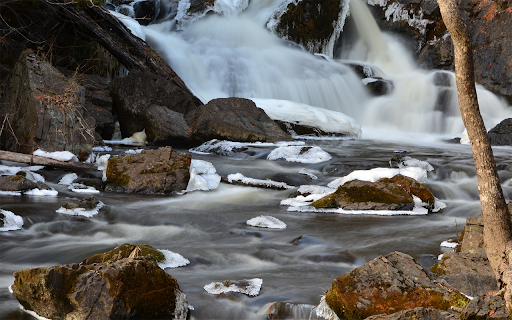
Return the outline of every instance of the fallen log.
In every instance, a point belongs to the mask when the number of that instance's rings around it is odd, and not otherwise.
[[[39,165],[62,169],[69,170],[97,170],[97,165],[78,162],[65,162],[52,159],[44,157],[7,151],[0,150],[0,160],[29,164],[30,165]]]

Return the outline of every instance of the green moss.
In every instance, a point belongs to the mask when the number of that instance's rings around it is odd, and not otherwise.
[[[132,257],[152,257],[155,261],[160,262],[165,261],[165,256],[159,251],[155,249],[149,245],[139,245],[126,243],[106,253],[94,255],[93,257],[87,259],[82,263],[87,264],[100,263],[105,262],[114,261],[125,258]]]
[[[107,171],[106,169],[107,184],[113,186],[121,187],[126,186],[129,184],[130,179],[129,175],[125,174],[124,175],[124,171],[120,171],[118,167],[118,166],[122,161],[118,158],[111,158],[108,160]]]

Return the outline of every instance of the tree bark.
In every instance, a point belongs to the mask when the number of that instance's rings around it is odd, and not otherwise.
[[[484,123],[479,110],[475,82],[472,43],[463,18],[455,0],[438,0],[443,20],[452,38],[454,45],[454,53],[456,80],[460,111],[470,140],[478,179],[478,187],[484,224],[484,241],[489,262],[495,273],[498,285],[503,290],[508,310],[512,310],[511,306],[512,298],[512,247],[511,220],[509,211],[505,201],[497,172],[494,156]]]

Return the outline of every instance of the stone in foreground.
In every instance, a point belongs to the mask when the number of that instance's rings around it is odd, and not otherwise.
[[[334,280],[330,289],[325,298],[327,304],[336,314],[340,319],[364,319],[372,315],[385,314],[391,314],[403,310],[412,309],[418,307],[427,307],[445,311],[452,306],[461,307],[467,305],[468,299],[458,291],[438,284],[429,277],[420,265],[416,263],[412,257],[400,252],[394,252],[385,256],[381,256],[369,262]]]
[[[15,279],[12,290],[17,299],[25,309],[32,310],[41,316],[52,319],[72,319],[76,320],[97,319],[186,319],[188,311],[188,305],[185,294],[180,290],[176,280],[162,270],[157,264],[156,258],[150,254],[145,254],[149,246],[140,246],[126,244],[102,255],[97,255],[80,263],[42,268],[25,269],[14,273]]]

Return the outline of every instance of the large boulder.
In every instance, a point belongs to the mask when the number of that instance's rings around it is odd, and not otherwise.
[[[493,128],[489,130],[488,135],[492,145],[501,146],[508,146],[512,145],[512,118],[507,118],[502,121]]]
[[[124,244],[122,248],[111,253],[88,259],[81,263],[42,268],[34,268],[21,270],[14,273],[15,279],[12,290],[21,305],[28,310],[32,310],[42,317],[54,319],[150,319],[186,319],[188,311],[188,305],[185,294],[180,290],[177,281],[158,266],[156,258],[150,254],[144,254],[142,246]],[[130,252],[124,255],[119,252]]]
[[[171,141],[191,143],[192,139],[190,130],[181,130],[189,127],[186,121],[175,113],[185,114],[196,109],[196,104],[200,104],[193,96],[183,90],[172,81],[163,77],[146,72],[138,71],[132,71],[125,77],[119,78],[113,81],[110,87],[114,103],[114,108],[117,114],[121,131],[123,137],[129,137],[136,132],[146,129],[148,142],[152,144],[166,144]]]
[[[405,191],[401,186],[389,181],[382,181],[382,179],[376,182],[372,182],[357,180],[353,180],[346,183],[341,186],[333,193],[328,195],[323,198],[313,202],[312,206],[318,208],[331,208],[339,207],[348,210],[412,210],[414,206],[414,202],[412,196]]]
[[[288,141],[293,139],[286,133],[262,110],[257,107],[253,101],[242,98],[221,98],[209,101],[206,105],[200,106],[194,111],[187,113],[185,117],[187,121],[193,128],[193,135],[203,141],[208,141],[214,139],[246,142],[267,141],[265,142]]]
[[[21,192],[35,189],[44,190],[51,190],[53,189],[41,181],[35,182],[28,179],[22,175],[24,173],[17,173],[19,174],[8,176],[0,176],[0,191]]]
[[[326,295],[325,300],[330,309],[341,319],[363,319],[370,316],[384,313],[389,314],[418,307],[428,307],[444,311],[448,310],[451,306],[464,307],[470,300],[454,289],[450,289],[435,282],[413,258],[403,253],[394,252],[385,256],[381,256],[334,280],[330,289]]]
[[[121,157],[111,157],[108,161],[108,165],[106,171],[106,191],[110,191],[134,193],[168,194],[185,190],[188,184],[190,177],[190,172],[191,156],[187,153],[180,153],[174,150],[170,147],[163,147],[156,150],[145,150],[138,154],[128,155]]]
[[[11,80],[5,95],[5,103],[0,105],[0,119],[6,118],[12,130],[3,130],[0,142],[0,147],[10,151],[30,153],[39,148],[49,152],[66,150],[78,155],[84,156],[92,152],[92,147],[94,140],[95,120],[85,112],[84,103],[84,88],[72,79],[68,79],[49,63],[30,50],[26,50],[21,55],[12,73]]]

